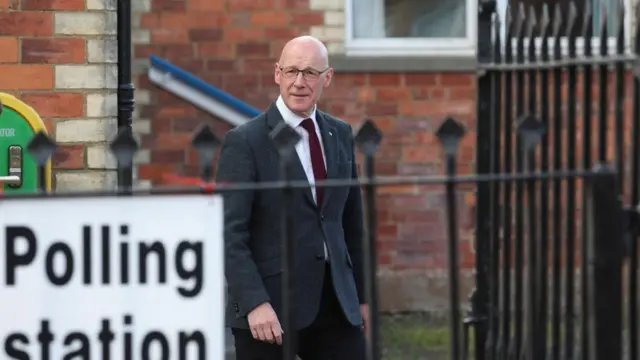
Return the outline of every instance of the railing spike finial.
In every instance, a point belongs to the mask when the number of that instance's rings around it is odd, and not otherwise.
[[[531,150],[534,146],[538,144],[546,131],[545,125],[533,115],[523,115],[519,120],[517,126],[517,130],[518,134],[522,137],[524,143],[524,147],[525,151]]]
[[[617,8],[617,16],[616,23],[617,29],[616,36],[619,38],[623,38],[625,34],[624,35],[625,25],[624,27],[626,14],[625,5],[625,1],[623,0],[616,0],[618,1]]]
[[[535,7],[532,4],[529,8],[529,13],[527,19],[527,37],[530,39],[534,38],[536,30],[537,24],[538,26]]]
[[[112,142],[109,147],[116,160],[118,167],[129,168],[133,165],[133,159],[139,148],[139,146],[131,131],[126,128],[121,128]]]
[[[608,15],[608,10],[609,10],[604,3],[599,4],[600,8],[601,6],[600,13],[600,18],[598,19],[599,23],[598,25],[599,27],[599,35],[602,39],[606,39],[608,36],[608,23],[607,19]],[[599,5],[594,5],[597,6]]]
[[[354,140],[358,145],[365,156],[369,156],[374,154],[378,149],[382,139],[382,133],[371,119],[366,119],[355,135]]]
[[[541,35],[540,33],[542,39],[546,39],[548,37],[550,30],[551,20],[549,14],[548,4],[544,3],[542,9],[541,20],[540,29]]]
[[[562,30],[562,26],[564,22],[561,6],[559,2],[557,2],[554,7],[553,22],[553,37],[557,39],[560,38]]]
[[[572,0],[569,4],[569,8],[568,15],[566,32],[567,36],[572,37],[570,36],[575,35],[576,25],[576,21],[578,17],[577,7],[573,1]]]
[[[584,38],[591,38],[593,33],[593,11],[591,6],[585,6],[585,10],[583,16],[583,25],[582,34]]]
[[[208,181],[211,174],[213,159],[216,150],[220,144],[220,141],[209,124],[205,123],[198,129],[192,138],[191,144],[198,154],[198,159],[199,165],[203,174],[203,180]]]
[[[526,13],[525,8],[523,3],[519,3],[517,16],[515,19],[515,28],[514,35],[518,38],[523,37],[526,23]]]
[[[46,135],[44,131],[39,131],[30,141],[27,146],[27,150],[34,159],[39,166],[44,166],[47,162],[53,155],[56,151],[57,147],[56,143],[48,136]]]
[[[270,133],[269,135],[281,157],[283,157],[286,161],[295,149],[295,145],[300,141],[301,137],[294,129],[283,121],[280,121]]]
[[[451,117],[447,117],[437,130],[436,135],[439,139],[441,143],[446,156],[454,156],[457,152],[459,143],[461,139],[465,136],[466,132],[465,128],[457,121]]]

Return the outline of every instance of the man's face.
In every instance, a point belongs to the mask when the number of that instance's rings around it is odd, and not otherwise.
[[[280,86],[280,93],[287,107],[294,112],[302,116],[309,116],[321,96],[323,89],[329,86],[333,73],[333,69],[327,66],[326,59],[322,58],[317,50],[311,46],[296,46],[282,56],[281,61],[275,65],[275,82]]]

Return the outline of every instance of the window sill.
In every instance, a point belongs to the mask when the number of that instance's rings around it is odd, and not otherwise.
[[[477,70],[477,59],[475,55],[467,56],[441,56],[434,55],[412,56],[364,56],[342,55],[336,55],[330,57],[331,65],[336,72],[345,73],[374,73],[378,72],[391,73],[415,73],[438,72],[473,72]]]

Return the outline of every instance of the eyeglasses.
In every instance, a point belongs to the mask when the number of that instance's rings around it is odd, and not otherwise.
[[[322,74],[329,70],[329,66],[327,69],[321,71],[310,68],[300,70],[294,67],[287,67],[285,68],[279,67],[282,73],[284,78],[293,79],[297,78],[298,74],[302,72],[304,80],[309,80],[311,81],[318,80]]]

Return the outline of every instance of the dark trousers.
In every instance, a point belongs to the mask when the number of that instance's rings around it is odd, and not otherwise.
[[[365,334],[360,327],[355,327],[346,320],[334,291],[331,279],[330,268],[327,264],[324,281],[322,295],[318,316],[310,326],[297,332],[296,347],[297,353],[301,360],[366,360]],[[232,329],[235,342],[236,360],[281,360],[283,356],[283,346],[260,341],[253,338],[250,330],[240,329]]]

